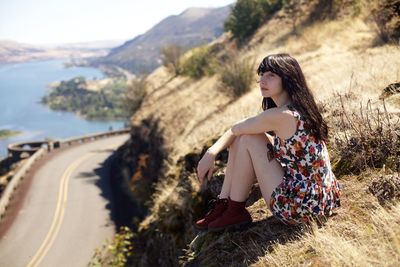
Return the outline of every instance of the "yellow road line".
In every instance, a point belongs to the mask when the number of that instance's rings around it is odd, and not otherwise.
[[[59,192],[55,214],[50,228],[44,240],[36,253],[26,267],[34,267],[38,266],[45,256],[50,248],[56,237],[62,223],[66,205],[67,201],[68,191],[68,182],[71,175],[78,165],[93,154],[86,154],[73,162],[67,169],[63,174],[62,178],[60,183]]]

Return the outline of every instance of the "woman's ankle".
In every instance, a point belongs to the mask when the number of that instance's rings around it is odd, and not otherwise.
[[[219,199],[228,199],[229,197],[229,195],[225,195],[221,194],[216,197]]]

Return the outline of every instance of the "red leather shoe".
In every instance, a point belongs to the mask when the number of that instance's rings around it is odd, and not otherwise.
[[[208,224],[222,215],[223,212],[227,209],[228,205],[228,199],[226,198],[222,198],[221,200],[218,196],[218,198],[210,200],[208,204],[209,208],[211,205],[211,207],[210,211],[206,214],[204,218],[197,221],[194,225],[196,229],[201,230],[207,230],[208,228]]]
[[[252,219],[250,214],[245,207],[246,201],[240,202],[234,201],[229,198],[228,201],[228,207],[224,213],[220,217],[208,224],[208,232],[216,232],[221,231],[226,229],[231,230],[239,230],[243,229],[248,226],[252,223]]]

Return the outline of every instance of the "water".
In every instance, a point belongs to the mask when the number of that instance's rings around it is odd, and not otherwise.
[[[97,132],[108,131],[110,126],[115,130],[124,128],[124,122],[120,121],[89,121],[79,117],[69,112],[59,112],[50,110],[47,106],[40,104],[41,99],[49,89],[48,84],[54,81],[71,79],[76,76],[84,76],[89,79],[98,78],[104,78],[103,74],[98,69],[82,67],[64,68],[62,60],[49,60],[26,63],[8,64],[0,65],[0,130],[5,129],[21,131],[22,134],[3,139],[0,139],[0,158],[7,156],[7,145],[11,143],[23,141],[40,141],[46,138],[59,139]]]

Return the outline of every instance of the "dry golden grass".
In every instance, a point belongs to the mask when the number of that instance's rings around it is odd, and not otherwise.
[[[308,232],[300,238],[285,244],[276,244],[265,253],[265,256],[260,258],[253,266],[398,266],[400,263],[400,203],[395,204],[389,208],[384,208],[379,205],[376,200],[364,193],[361,199],[344,198],[349,203],[339,213],[348,213],[347,215],[343,215],[319,229],[314,227],[313,231]],[[358,191],[364,188],[357,186]]]
[[[248,209],[259,224],[253,229],[241,234],[225,234],[219,237],[200,236],[189,247],[180,263],[215,263],[215,257],[220,257],[223,266],[233,262],[232,255],[243,261],[236,265],[252,264],[259,266],[395,266],[400,263],[400,227],[400,207],[397,203],[390,209],[380,207],[375,197],[365,191],[375,172],[365,172],[358,176],[345,176],[340,179],[344,185],[343,204],[337,215],[333,217],[321,228],[301,231],[301,235],[287,234],[290,230],[269,221],[271,215],[261,198]],[[173,246],[173,240],[186,239],[193,233],[188,229],[181,237],[165,234],[161,228],[155,231],[155,227],[171,228],[181,211],[193,207],[188,202],[199,189],[193,173],[184,175],[174,165],[177,159],[201,147],[212,138],[218,137],[234,123],[242,118],[254,115],[261,111],[261,96],[254,79],[253,89],[234,101],[217,90],[219,79],[218,74],[195,81],[185,77],[171,77],[162,66],[149,76],[149,93],[138,113],[131,119],[134,124],[152,114],[159,119],[165,135],[166,144],[170,151],[170,166],[165,176],[169,178],[156,184],[156,192],[152,197],[153,206],[148,217],[138,226],[144,236],[157,237],[160,241],[149,240],[150,245],[164,240],[164,246]],[[257,63],[265,56],[272,53],[285,52],[292,54],[300,63],[317,102],[324,104],[328,114],[338,108],[334,97],[339,93],[349,95],[346,110],[356,110],[370,99],[373,107],[380,106],[379,94],[389,84],[400,80],[400,48],[394,45],[375,46],[376,33],[372,26],[365,22],[365,16],[360,18],[318,23],[299,27],[299,35],[291,36],[289,27],[282,27],[282,22],[276,19],[271,20],[259,29],[247,47],[237,52],[237,58],[255,59]],[[388,112],[399,113],[400,96],[393,95],[386,101]],[[233,46],[224,35],[218,41],[231,51]],[[168,247],[169,251],[177,251],[176,247]],[[280,236],[291,237],[283,242]],[[196,243],[207,244],[196,248]],[[186,219],[193,215],[183,214]],[[185,183],[178,179],[189,179]],[[342,129],[332,128],[338,132]]]
[[[364,22],[365,18],[357,18],[338,21],[319,22],[310,26],[299,27],[299,36],[290,35],[290,30],[282,27],[279,20],[272,20],[260,28],[248,46],[237,53],[236,57],[254,59],[257,63],[266,55],[279,52],[287,52],[293,55],[299,62],[302,67],[309,85],[314,94],[317,101],[321,102],[337,93],[353,93],[356,97],[354,103],[355,109],[361,101],[366,102],[369,98],[375,103],[382,91],[387,85],[400,79],[400,61],[395,59],[400,58],[400,48],[394,45],[372,46],[377,34],[370,25]],[[161,122],[166,130],[167,145],[172,149],[172,157],[176,158],[187,153],[195,146],[200,146],[208,137],[222,135],[225,130],[235,122],[247,116],[254,115],[261,111],[261,96],[255,82],[252,91],[233,102],[218,90],[219,82],[218,74],[195,81],[185,77],[171,78],[162,66],[148,77],[151,88],[150,95],[143,103],[143,108],[131,119],[135,123],[152,113],[161,118]],[[392,95],[387,107],[390,112],[399,112],[398,99]],[[225,35],[218,41],[226,46],[230,45]],[[258,66],[254,65],[254,74]]]
[[[376,197],[369,193],[369,188],[376,185],[378,178],[386,175],[384,170],[378,171],[367,171],[358,176],[342,176],[341,181],[343,186],[342,205],[330,219],[322,225],[312,224],[311,226],[297,227],[286,226],[277,222],[273,217],[262,198],[248,207],[253,219],[253,226],[241,232],[225,232],[221,234],[215,234],[200,233],[189,243],[184,255],[180,259],[183,266],[323,266],[396,266],[400,261],[400,229],[398,225],[400,221],[400,203],[386,200],[384,207],[380,206]],[[219,262],[214,262],[217,257]]]

